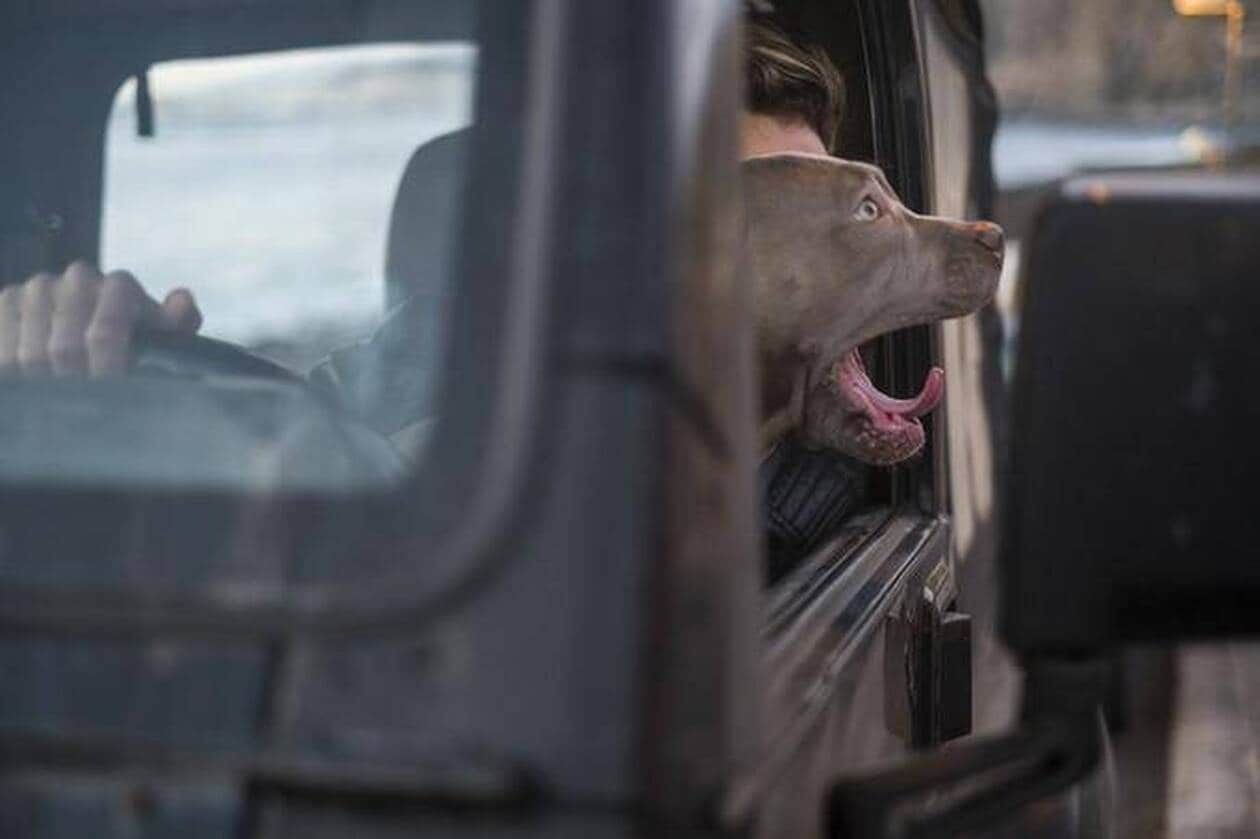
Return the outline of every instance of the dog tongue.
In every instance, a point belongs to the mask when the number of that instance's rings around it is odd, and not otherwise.
[[[944,391],[944,372],[938,367],[931,368],[918,395],[908,399],[898,399],[883,393],[870,380],[859,351],[855,347],[841,363],[839,372],[868,400],[871,406],[887,414],[904,419],[917,418],[930,412],[938,406]]]

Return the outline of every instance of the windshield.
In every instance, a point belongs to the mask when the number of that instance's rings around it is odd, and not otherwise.
[[[0,302],[0,386],[7,391],[0,414],[0,482],[63,485],[318,491],[354,489],[398,482],[420,462],[440,407],[456,249],[479,63],[468,3],[428,4],[424,13],[381,0],[344,15],[267,14],[267,2],[229,19],[137,9],[108,20],[90,12],[29,12],[29,37],[13,37],[7,90],[0,94],[11,129],[5,235],[0,250],[4,289]]]
[[[468,42],[357,45],[281,51],[246,56],[158,63],[147,73],[155,114],[148,137],[137,129],[137,79],[127,79],[115,97],[106,130],[102,224],[102,265],[128,267],[158,298],[181,286],[194,290],[204,318],[202,333],[236,343],[300,370],[311,368],[328,354],[372,333],[385,311],[385,258],[391,211],[407,162],[422,145],[470,124],[476,48]]]

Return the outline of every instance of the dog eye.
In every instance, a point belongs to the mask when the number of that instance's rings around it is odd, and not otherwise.
[[[854,219],[860,222],[868,222],[876,220],[881,215],[879,205],[872,199],[868,198],[862,201],[854,213]]]

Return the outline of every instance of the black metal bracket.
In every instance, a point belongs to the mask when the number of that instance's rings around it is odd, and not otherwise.
[[[828,835],[840,839],[949,837],[991,826],[1029,804],[1067,789],[1097,767],[1103,748],[1098,712],[1108,685],[1108,661],[1093,656],[1085,658],[1047,658],[1028,662],[1022,725],[1014,733],[964,744],[945,752],[930,755],[881,773],[840,781],[829,795],[827,819]]]

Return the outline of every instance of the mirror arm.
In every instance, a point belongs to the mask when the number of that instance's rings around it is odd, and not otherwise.
[[[1099,712],[1107,690],[1109,664],[1103,656],[1071,657],[1043,657],[1028,660],[1021,726],[1013,733],[961,744],[946,751],[916,759],[880,773],[869,773],[836,783],[828,798],[827,835],[839,839],[862,837],[943,837],[990,826],[1030,803],[1063,791],[1089,774],[1098,764],[1103,751]]]

